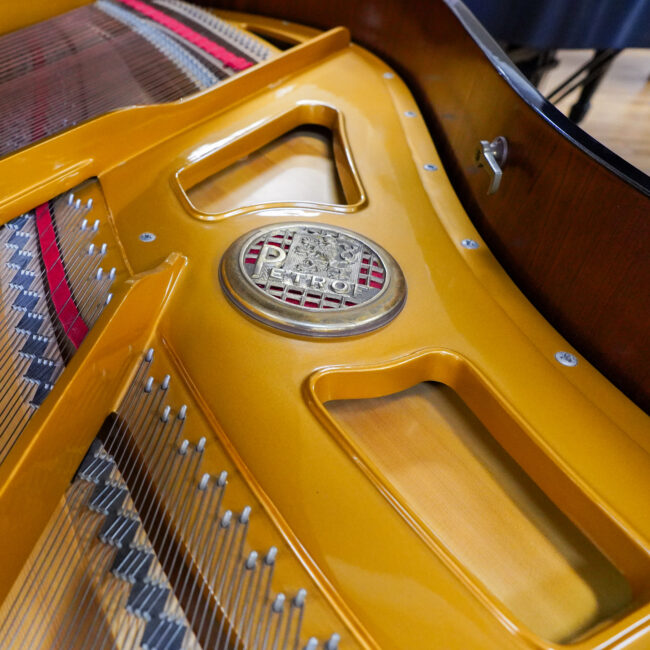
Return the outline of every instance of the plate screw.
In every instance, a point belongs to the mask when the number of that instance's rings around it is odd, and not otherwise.
[[[406,117],[416,117],[416,112],[414,111],[409,110],[404,113]]]
[[[576,356],[571,353],[564,351],[559,351],[555,353],[555,359],[562,365],[569,367],[574,367],[578,364],[578,360]]]
[[[474,250],[480,248],[480,244],[476,241],[472,239],[464,239],[461,241],[461,245],[465,248],[470,250]]]
[[[437,171],[438,167],[436,165],[429,163],[427,163],[423,166],[426,171]]]
[[[143,242],[151,242],[155,240],[157,236],[153,233],[149,232],[144,232],[139,235],[139,239]]]

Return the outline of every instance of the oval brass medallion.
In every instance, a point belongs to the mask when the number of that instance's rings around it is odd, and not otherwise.
[[[294,333],[313,336],[340,336],[366,332],[383,326],[399,313],[406,299],[406,282],[399,266],[387,251],[359,234],[333,226],[311,223],[286,223],[255,230],[237,239],[224,254],[220,267],[220,279],[226,294],[238,307],[251,316],[269,325]]]

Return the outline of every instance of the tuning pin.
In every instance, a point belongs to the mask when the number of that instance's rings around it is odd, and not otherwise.
[[[304,606],[307,594],[307,591],[304,589],[300,589],[294,597],[292,601],[293,606],[300,608]]]
[[[250,506],[246,506],[242,511],[242,512],[239,517],[239,523],[243,524],[247,524],[250,520],[251,508]]]
[[[247,558],[245,564],[245,569],[248,570],[252,570],[255,568],[257,560],[258,555],[256,551],[251,551],[251,552]]]
[[[285,595],[281,593],[276,596],[276,597],[272,605],[272,611],[275,613],[280,613],[283,611],[285,599]],[[336,649],[331,649],[334,650]]]
[[[325,642],[324,650],[338,650],[339,644],[341,638],[339,634],[334,633],[326,643]]]

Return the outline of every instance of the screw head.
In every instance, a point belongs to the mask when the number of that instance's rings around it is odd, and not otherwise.
[[[390,72],[385,72],[383,75],[384,78],[387,79],[392,79],[394,76],[394,74]]]
[[[563,351],[559,351],[554,354],[556,361],[562,365],[568,367],[575,367],[578,363],[578,358],[570,352]]]
[[[416,117],[417,113],[414,111],[408,110],[410,111],[405,111],[404,115],[411,118]]]
[[[472,239],[464,239],[461,241],[461,245],[465,248],[470,250],[474,250],[480,248],[480,244],[476,241]]]
[[[148,243],[153,241],[156,239],[156,235],[154,233],[148,232],[144,232],[139,235],[139,237],[140,241]]]
[[[423,165],[423,168],[427,171],[437,171],[438,167],[435,165],[431,163],[427,163]]]

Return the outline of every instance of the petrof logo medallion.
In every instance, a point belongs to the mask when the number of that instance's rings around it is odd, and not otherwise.
[[[264,228],[248,234],[236,241],[225,254],[221,266],[221,282],[231,300],[250,315],[270,325],[296,333],[320,336],[339,336],[368,331],[384,325],[400,311],[406,297],[406,285],[401,271],[391,256],[383,249],[358,234],[339,228],[317,224],[294,223]]]

